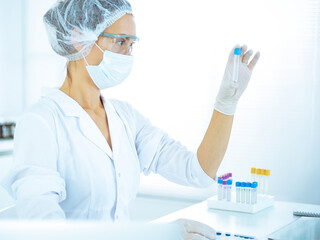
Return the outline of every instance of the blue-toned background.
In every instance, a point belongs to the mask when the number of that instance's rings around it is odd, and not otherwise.
[[[320,15],[320,2],[315,0],[223,1],[201,0],[197,1],[169,0],[158,1],[142,0],[130,0],[137,22],[137,33],[141,40],[135,50],[135,65],[131,75],[122,85],[104,91],[107,97],[126,100],[151,120],[153,124],[163,129],[190,149],[196,151],[203,137],[211,117],[214,102],[224,70],[229,52],[235,44],[246,44],[255,51],[261,51],[261,57],[252,76],[249,86],[239,102],[229,146],[218,173],[233,172],[235,180],[249,180],[251,167],[266,168],[271,169],[270,192],[279,200],[320,204],[320,192],[317,187],[320,182],[320,37],[319,29]],[[58,86],[63,83],[65,71],[65,61],[51,50],[42,21],[42,16],[55,0],[0,0],[0,118],[18,117],[45,92],[46,88]],[[214,193],[215,189],[196,190],[171,184],[160,177],[152,175],[148,177],[142,177],[140,194],[133,211],[134,217],[142,219],[151,219],[203,199]],[[5,174],[12,160],[11,151],[0,152],[0,178]],[[157,213],[140,212],[139,206],[159,206]],[[12,201],[0,188],[0,208]]]

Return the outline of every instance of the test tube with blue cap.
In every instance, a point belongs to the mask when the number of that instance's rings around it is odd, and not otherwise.
[[[251,184],[252,183],[248,182],[246,184],[246,191],[245,189],[246,193],[246,204],[250,204],[250,200],[251,190]]]
[[[241,192],[240,194],[241,186],[241,182],[236,182],[236,202],[239,203],[240,203],[240,196]]]
[[[218,179],[218,200],[222,200],[223,196],[223,190],[222,187],[223,189],[222,183],[223,185],[223,179],[219,178]]]
[[[241,195],[240,193],[241,197],[241,203],[245,203],[245,193],[246,183],[245,182],[241,182]]]
[[[223,191],[222,198],[225,199],[227,198],[227,180],[223,180],[223,184],[222,182],[223,187]]]
[[[257,202],[257,190],[258,184],[257,182],[253,182],[251,185],[251,204],[256,204]]]
[[[233,180],[229,179],[226,184],[227,184],[227,201],[231,201],[231,195],[232,185],[232,181]]]
[[[235,48],[234,52],[234,56],[233,73],[233,80],[234,82],[238,82],[239,69],[240,63],[241,49],[239,48]]]

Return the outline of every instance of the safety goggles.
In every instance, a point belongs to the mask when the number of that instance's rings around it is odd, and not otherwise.
[[[108,33],[103,32],[99,35],[105,37],[112,39],[113,45],[110,50],[115,53],[124,54],[130,54],[132,53],[132,49],[134,44],[139,41],[139,38],[135,36],[131,35],[119,35]]]

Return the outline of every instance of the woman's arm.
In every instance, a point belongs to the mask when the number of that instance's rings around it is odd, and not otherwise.
[[[209,126],[203,139],[197,151],[197,155],[199,163],[208,176],[214,179],[225,154],[228,144],[231,132],[234,115],[238,101],[248,85],[252,72],[260,56],[258,51],[248,65],[248,63],[253,51],[252,50],[246,51],[247,49],[246,45],[242,46],[241,51],[239,71],[239,78],[238,82],[233,82],[232,78],[233,74],[234,54],[234,49],[241,47],[237,44],[230,53],[225,72],[222,81],[220,89],[216,99],[215,108]]]
[[[216,173],[221,163],[226,151],[228,144],[231,132],[233,121],[234,115],[226,115],[215,110],[214,110],[209,126],[203,139],[198,149],[197,154],[199,162],[201,166],[208,176],[215,178]]]

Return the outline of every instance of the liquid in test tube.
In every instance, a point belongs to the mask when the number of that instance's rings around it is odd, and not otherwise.
[[[234,52],[234,56],[233,73],[233,80],[234,82],[238,82],[239,69],[240,63],[241,49],[239,48],[235,48]]]

